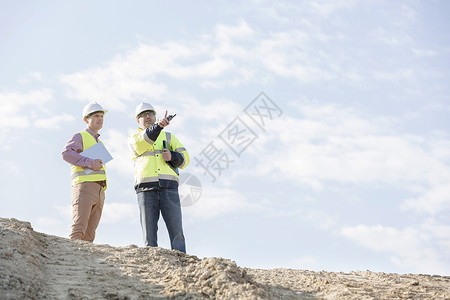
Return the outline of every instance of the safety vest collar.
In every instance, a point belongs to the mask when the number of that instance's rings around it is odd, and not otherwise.
[[[100,136],[100,134],[95,132],[92,130],[88,128],[87,128],[84,130],[94,137],[94,138],[97,142]]]

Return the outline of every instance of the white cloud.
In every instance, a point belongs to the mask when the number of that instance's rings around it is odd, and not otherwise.
[[[399,3],[400,9],[400,13],[402,17],[403,20],[411,21],[415,21],[413,20],[417,19],[418,15],[417,11],[407,3],[401,3],[400,5]],[[393,20],[397,20],[399,19],[395,16],[394,16]]]
[[[447,138],[449,137],[444,136],[442,137],[438,137],[433,141],[431,142],[430,147],[429,146],[431,155],[444,162],[450,163],[450,139]]]
[[[110,224],[122,222],[127,222],[130,224],[134,224],[138,218],[139,214],[138,207],[135,202],[131,203],[124,203],[112,202],[106,201],[102,212],[101,223],[106,223]],[[64,223],[69,222],[66,220],[71,220],[72,214],[72,207],[69,203],[69,205],[55,205],[54,207],[58,212],[60,217],[64,219]],[[50,228],[52,224],[57,224],[61,223],[58,218],[43,217],[38,219],[38,223],[40,227],[45,228]],[[111,189],[107,189],[106,194],[107,201],[109,199],[108,193]],[[48,230],[44,232],[52,232]]]
[[[450,210],[450,180],[440,185],[431,187],[418,197],[414,198],[408,199],[403,203],[402,208],[407,209],[411,209],[419,212],[432,214],[436,214],[441,212]]]
[[[383,71],[375,71],[374,74],[374,78],[378,80],[394,81],[405,80],[411,80],[415,79],[415,74],[414,70],[410,69],[405,69],[403,70],[394,70],[396,71],[390,70],[389,72]]]
[[[350,9],[355,6],[355,1],[353,0],[337,0],[333,1],[312,1],[311,6],[314,12],[315,12],[323,17],[329,17],[329,16],[337,11],[344,9]]]
[[[281,209],[278,202],[271,200],[260,199],[254,208],[259,210],[260,213],[264,213],[265,216],[279,220],[288,219],[293,219],[303,223],[308,223],[313,227],[322,230],[327,230],[334,229],[337,223],[338,223],[335,215],[319,210],[308,208],[300,203],[314,202],[315,200],[308,196],[303,196],[299,197],[296,195],[292,198],[296,198],[297,203],[291,204],[285,203]]]
[[[0,93],[0,115],[3,115],[0,119],[0,126],[2,129],[7,128],[26,128],[30,126],[30,114],[37,109],[42,109],[39,107],[52,99],[52,91],[48,89],[43,89],[39,90],[36,90],[25,93],[17,92]]]
[[[335,228],[337,222],[334,216],[329,214],[322,211],[314,210],[308,210],[303,216],[301,215],[296,216],[303,220],[307,221],[314,225],[316,227],[323,230],[327,230]]]
[[[252,1],[257,3],[249,9],[253,11],[258,11],[255,15],[265,22],[270,22],[270,21],[274,22],[278,24],[288,24],[290,20],[290,18],[281,10],[285,10],[286,9],[281,9],[275,6],[282,4],[281,5],[282,7],[286,3],[282,3],[278,1],[274,2],[270,1],[271,5],[270,7],[262,5],[261,5],[260,1]]]
[[[55,205],[54,208],[58,211],[59,215],[66,219],[71,220],[72,214],[72,205],[70,204],[68,205]]]
[[[411,37],[405,34],[401,33],[397,33],[389,31],[383,28],[378,28],[372,35],[374,39],[380,42],[387,44],[391,46],[402,46],[406,44],[410,44],[413,40]]]
[[[285,117],[281,120],[273,120],[270,127],[283,129],[270,131],[263,135],[250,151],[258,153],[256,172],[262,176],[272,176],[276,174],[277,178],[286,178],[315,189],[321,189],[328,182],[343,184],[363,184],[367,185],[382,184],[416,193],[417,197],[409,198],[404,207],[427,213],[438,213],[450,208],[449,190],[450,174],[450,167],[448,163],[448,151],[442,150],[442,146],[448,144],[449,140],[444,137],[420,136],[396,132],[393,125],[398,120],[369,117],[355,110],[344,109],[331,105],[302,104],[299,108],[301,118]],[[264,151],[270,147],[271,151]]]
[[[415,55],[420,58],[423,57],[433,57],[438,55],[438,52],[434,50],[428,49],[422,49],[414,48],[412,50]]]
[[[71,88],[71,96],[81,99],[100,99],[112,109],[121,110],[125,108],[124,103],[134,101],[140,98],[164,98],[172,92],[168,85],[172,82],[165,77],[162,84],[161,74],[173,80],[187,80],[202,87],[216,88],[237,86],[250,82],[265,82],[277,75],[286,78],[293,78],[301,82],[326,80],[341,78],[359,81],[364,77],[356,70],[344,71],[343,65],[348,66],[350,58],[348,54],[335,53],[333,49],[317,51],[317,47],[339,37],[325,34],[312,26],[304,30],[280,30],[266,34],[253,28],[245,20],[241,20],[235,25],[218,24],[210,34],[200,36],[192,41],[167,41],[158,45],[141,44],[135,49],[123,55],[119,55],[103,66],[71,74],[63,75],[60,80]]]
[[[317,1],[267,1],[261,0],[263,1],[252,1],[240,4],[261,20],[259,22],[268,23],[272,22],[277,25],[282,24],[292,24],[294,16],[296,17],[295,22],[302,20],[299,16],[310,19],[323,18],[330,22],[334,14],[343,10],[351,11],[356,5],[365,5],[365,3],[353,0]]]
[[[356,240],[361,244],[375,251],[385,251],[403,253],[407,253],[409,248],[414,251],[418,251],[420,241],[417,237],[417,230],[409,228],[401,230],[391,227],[386,227],[379,225],[373,226],[360,225],[353,227],[347,227],[341,228],[340,233],[345,237]],[[420,256],[416,253],[410,255]]]
[[[41,73],[36,71],[34,72],[29,73],[27,77],[20,80],[21,83],[29,83],[33,81],[43,82],[43,77]]]
[[[291,158],[287,160],[281,157],[276,158],[275,167],[283,173],[298,179],[305,178],[310,178],[318,180],[332,180],[344,182],[367,182],[384,178],[393,172],[396,166],[390,166],[388,162],[390,157],[398,155],[401,149],[405,148],[403,141],[393,136],[378,135],[373,129],[379,130],[379,126],[375,125],[371,129],[371,122],[356,115],[352,116],[349,112],[329,106],[322,106],[316,108],[303,106],[304,117],[300,119],[286,118],[282,121],[289,130],[281,132],[274,132],[272,137],[278,136],[282,143],[290,145],[284,146],[286,157]],[[274,122],[274,128],[278,127]]]
[[[37,221],[35,225],[42,228],[46,228],[57,227],[62,225],[62,221],[59,219],[47,217],[38,217]]]
[[[139,214],[138,206],[134,203],[111,203],[107,202],[109,203],[105,203],[104,208],[102,213],[102,217],[101,222],[108,224],[117,223],[121,222],[136,223],[137,217]]]
[[[435,229],[444,229],[449,232],[449,226],[445,225],[437,225],[431,222],[418,227],[409,227],[401,229],[379,225],[372,226],[362,225],[351,227],[343,227],[340,231],[341,235],[362,245],[374,251],[390,253],[392,262],[401,267],[412,270],[413,272],[428,273],[435,273],[447,275],[450,268],[447,245],[450,241],[450,236],[436,234]]]
[[[321,265],[320,265],[315,257],[309,256],[303,256],[292,261],[287,267],[292,269],[311,270],[315,270],[319,271]]]
[[[113,158],[113,160],[106,164],[108,170],[113,170],[124,177],[131,178],[133,177],[133,163],[131,159],[131,153],[128,147],[128,135],[123,132],[116,130],[112,129],[108,129],[104,134],[105,138],[103,138],[103,133],[101,138]]]
[[[307,81],[330,79],[334,77],[328,68],[323,66],[325,59],[322,61],[317,57],[317,53],[312,53],[308,46],[314,38],[309,34],[299,30],[285,32],[277,32],[273,33],[267,38],[261,41],[260,45],[253,51],[256,55],[257,63],[265,67],[267,71],[271,72],[283,77],[292,77],[297,79],[302,82]]]
[[[22,170],[17,163],[8,160],[0,160],[0,169],[1,169],[7,172],[4,173],[14,174],[15,175],[19,174]]]
[[[368,53],[363,47],[372,47],[374,52],[385,44],[400,45],[411,43],[412,39],[402,32],[391,32],[390,28],[378,27],[373,34],[369,46],[363,41],[360,46],[349,51],[347,47],[355,38],[352,34],[344,31],[335,32],[327,30],[321,23],[313,22],[315,18],[309,14],[327,16],[338,10],[356,7],[356,1],[336,1],[332,3],[319,1],[311,4],[301,4],[299,8],[289,3],[273,4],[262,4],[256,9],[279,19],[280,13],[289,15],[299,11],[306,15],[298,21],[301,26],[283,26],[267,32],[246,20],[241,19],[233,24],[218,24],[208,33],[189,40],[170,40],[160,43],[141,43],[134,49],[125,54],[116,56],[103,66],[61,76],[61,81],[69,86],[73,97],[81,99],[97,99],[106,103],[112,109],[120,110],[125,108],[124,103],[134,101],[140,98],[161,98],[171,94],[173,80],[183,80],[204,88],[236,87],[246,83],[263,83],[271,81],[278,76],[282,78],[291,78],[303,83],[336,80],[342,80],[347,84],[359,84],[370,78],[382,81],[391,80],[414,80],[424,72],[417,72],[415,64],[408,64],[409,68],[390,62],[378,62],[371,65],[360,63]],[[401,9],[408,12],[407,7],[397,7],[397,11]],[[255,5],[246,5],[247,9],[254,9]],[[374,41],[378,47],[373,47]]]
[[[102,68],[100,67],[72,74],[62,76],[61,81],[73,89],[71,94],[74,98],[93,100],[105,103],[104,106],[110,109],[121,110],[125,108],[123,101],[134,101],[136,96],[141,97],[158,97],[165,93],[166,89],[165,85],[156,83],[152,80],[151,76],[155,68],[153,64],[158,65],[162,57],[154,57],[151,47],[142,46],[125,57],[119,56]]]
[[[223,214],[237,213],[242,212],[260,210],[264,210],[264,208],[258,204],[251,204],[240,192],[230,189],[211,186],[206,186],[202,188],[201,197],[195,205],[189,206],[184,208],[183,213],[187,219],[210,219]]]
[[[43,232],[49,234],[66,237],[68,236],[70,229],[70,225],[69,218],[63,220],[58,218],[52,217],[38,217],[36,221],[31,220],[34,230],[38,232]]]
[[[61,114],[63,115],[59,115],[47,118],[40,118],[34,121],[34,126],[38,128],[52,129],[56,129],[61,128],[61,124],[75,120],[75,119],[72,115],[66,114]]]
[[[28,75],[31,77],[35,80],[37,81],[41,81],[43,80],[43,76],[40,72],[34,71],[36,72],[32,72]]]
[[[236,26],[231,26],[220,24],[215,28],[215,37],[218,41],[227,45],[232,40],[244,40],[250,37],[251,39],[254,34],[254,30],[242,19],[237,23],[240,23]],[[231,54],[231,51],[226,53]]]

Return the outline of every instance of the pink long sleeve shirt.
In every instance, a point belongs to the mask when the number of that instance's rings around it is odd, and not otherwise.
[[[79,154],[79,153],[83,151],[83,146],[82,137],[80,133],[76,133],[66,145],[62,152],[62,158],[67,162],[73,165],[85,168],[89,168],[92,169],[93,163],[95,160],[85,157]],[[84,129],[94,137],[97,142],[100,135],[89,129]]]

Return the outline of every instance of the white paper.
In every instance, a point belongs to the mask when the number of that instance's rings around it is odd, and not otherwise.
[[[81,152],[80,155],[93,159],[101,159],[103,164],[105,164],[113,159],[113,158],[108,151],[102,142],[99,142],[94,145]],[[93,170],[88,168],[84,168],[84,169],[86,173],[87,174],[91,173]]]

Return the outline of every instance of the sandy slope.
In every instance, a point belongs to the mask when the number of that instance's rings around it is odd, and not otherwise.
[[[368,272],[335,273],[285,269],[263,270],[240,268],[232,261],[221,258],[200,258],[175,251],[158,248],[142,248],[132,245],[125,247],[114,247],[83,242],[76,242],[63,238],[36,232],[32,229],[30,223],[16,220],[0,218],[0,299],[450,299],[450,277],[423,275],[402,275]]]

